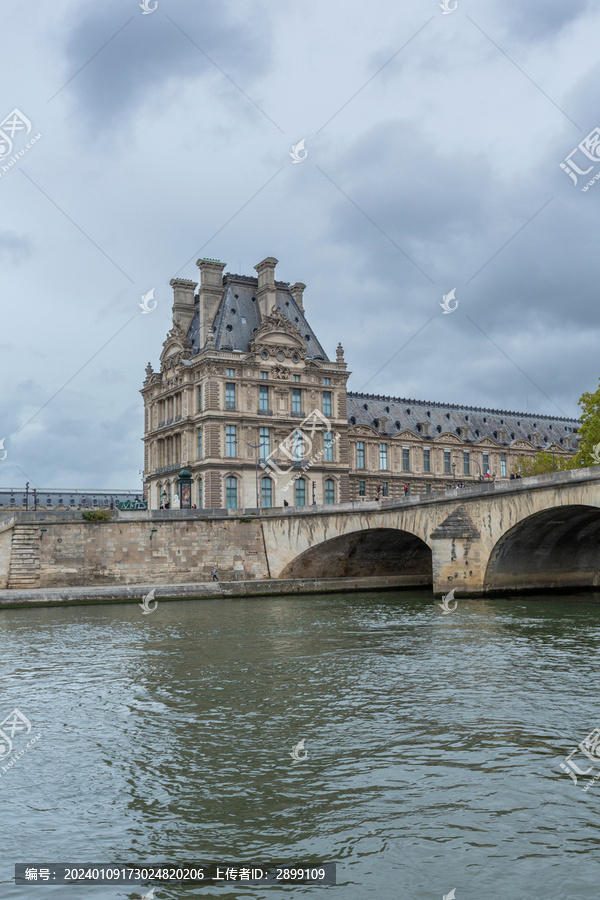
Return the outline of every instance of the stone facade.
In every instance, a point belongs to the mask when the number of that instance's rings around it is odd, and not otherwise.
[[[329,359],[304,315],[304,284],[275,281],[276,258],[267,258],[256,266],[257,278],[224,273],[225,262],[199,259],[200,282],[174,279],[173,326],[163,345],[158,373],[148,364],[142,394],[145,406],[145,490],[152,510],[177,503],[177,473],[184,467],[192,473],[192,505],[201,508],[246,508],[333,503],[415,493],[438,493],[457,483],[469,484],[488,477],[504,479],[516,471],[520,457],[533,456],[543,448],[559,456],[572,456],[578,445],[576,420],[347,392],[348,373],[342,346],[338,345],[335,362]]]

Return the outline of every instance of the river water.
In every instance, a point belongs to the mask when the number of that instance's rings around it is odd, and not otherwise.
[[[159,602],[156,612],[144,616],[137,604],[0,611],[0,720],[17,708],[31,723],[33,731],[15,733],[13,756],[39,733],[40,737],[0,775],[0,895],[4,898],[139,898],[151,887],[13,885],[15,862],[146,864],[187,862],[337,864],[337,886],[155,886],[155,899],[193,897],[243,898],[322,897],[438,900],[454,891],[455,900],[598,898],[600,875],[600,780],[584,791],[600,764],[576,785],[559,765],[600,723],[598,691],[599,594],[459,602],[456,611],[444,616],[428,592],[390,592],[284,598]],[[307,758],[295,763],[290,752],[303,739]],[[574,759],[582,771],[594,764],[580,752]]]

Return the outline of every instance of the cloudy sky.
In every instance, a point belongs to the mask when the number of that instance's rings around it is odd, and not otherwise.
[[[267,0],[161,0],[145,15],[137,0],[20,0],[3,8],[0,95],[0,178],[0,439],[4,439],[1,486],[136,488],[143,459],[141,386],[147,361],[157,362],[169,324],[173,276],[197,279],[199,255],[225,260],[229,271],[254,275],[253,265],[269,255],[279,258],[278,279],[306,282],[305,303],[310,322],[331,357],[339,340],[345,348],[352,390],[575,417],[581,392],[596,389],[600,372],[599,181],[582,190],[600,169],[600,153],[591,134],[600,123],[598,95],[600,8],[590,0],[447,0],[446,15],[437,0],[305,1],[291,4]],[[560,166],[589,134],[592,138],[570,159],[584,175],[569,176]],[[159,305],[152,314],[142,315],[138,302],[152,288]],[[445,316],[441,297],[454,289],[459,308]],[[307,156],[294,164],[290,150],[303,139]]]

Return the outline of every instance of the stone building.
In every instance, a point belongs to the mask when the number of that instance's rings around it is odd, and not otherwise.
[[[464,484],[488,477],[509,478],[522,456],[533,456],[543,448],[559,456],[571,456],[577,448],[577,420],[347,392],[348,372],[341,343],[331,361],[306,320],[303,295],[305,284],[275,281],[276,258],[267,258],[256,266],[257,277],[224,273],[225,263],[208,259],[199,259],[200,283],[174,278],[173,326],[163,345],[158,373],[148,364],[142,394],[145,406],[145,484],[150,506],[177,505],[177,475],[183,467],[192,474],[191,504],[197,507],[246,508],[345,502],[354,499],[440,491],[456,483]]]

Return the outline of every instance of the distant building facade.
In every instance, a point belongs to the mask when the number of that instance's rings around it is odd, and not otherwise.
[[[348,370],[340,343],[334,360],[329,359],[305,317],[302,283],[291,284],[275,280],[276,258],[267,258],[256,266],[257,278],[224,272],[225,262],[199,259],[200,283],[174,278],[173,326],[163,345],[158,373],[148,364],[142,392],[145,409],[145,492],[151,508],[176,504],[177,476],[183,467],[191,473],[193,507],[246,508],[335,503],[358,499],[444,491],[450,484],[467,484],[486,477],[509,478],[523,456],[531,457],[543,449],[562,457],[573,456],[578,444],[578,420],[347,392]]]
[[[84,509],[117,508],[119,503],[131,502],[142,499],[142,491],[119,491],[93,490],[84,492],[80,490],[58,490],[54,488],[47,490],[37,488],[26,491],[23,487],[15,488],[0,488],[0,512],[12,509]]]

